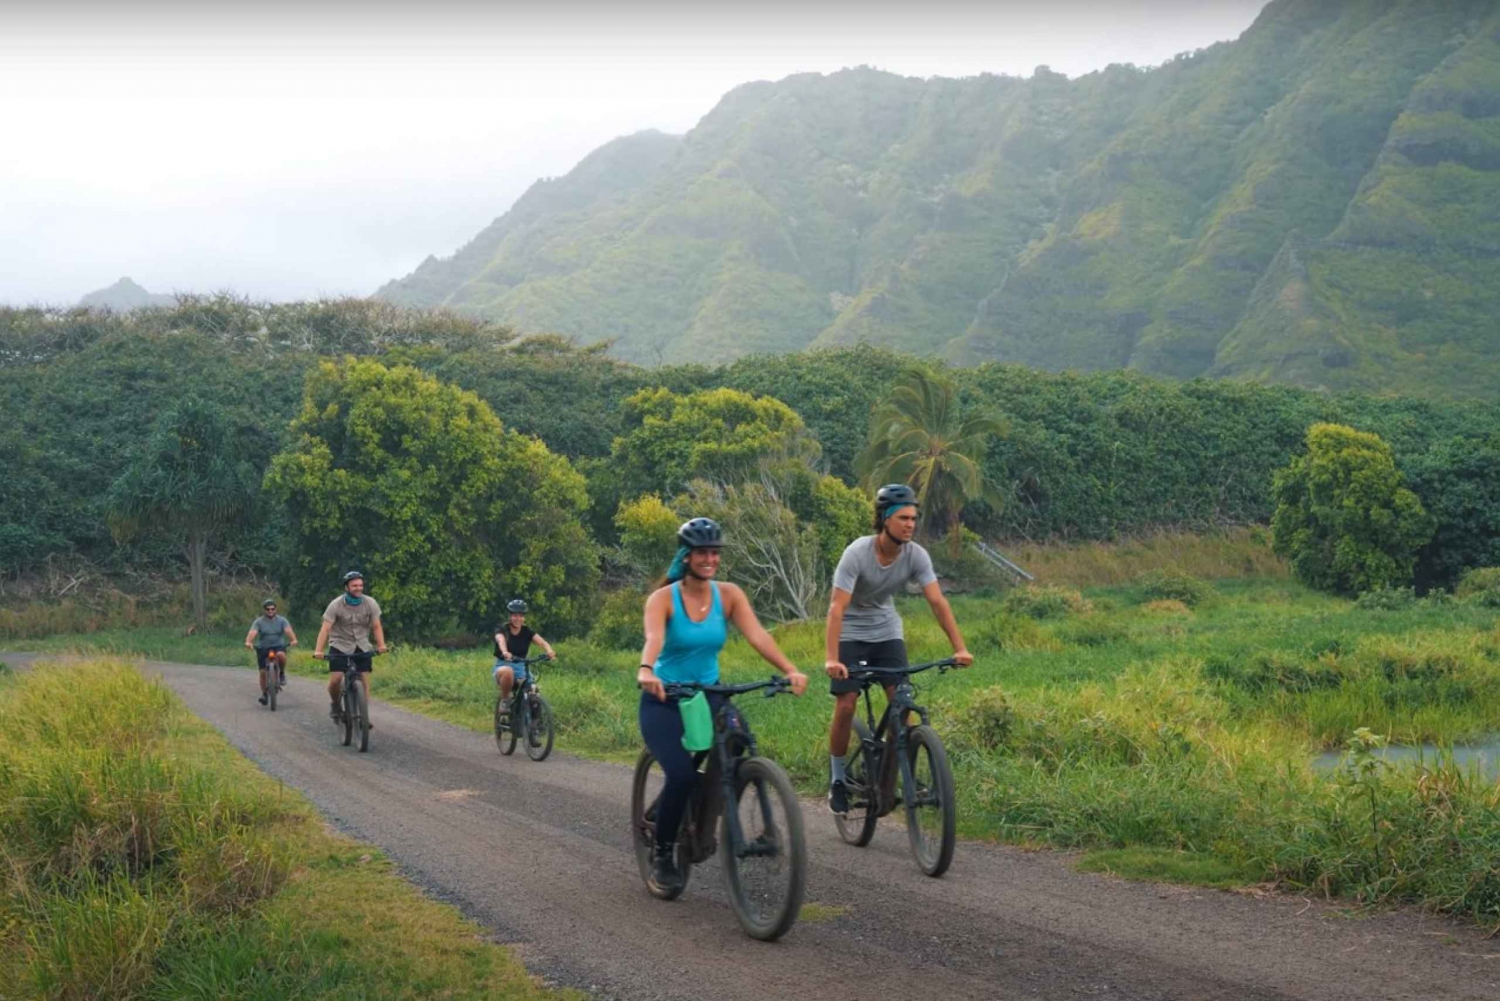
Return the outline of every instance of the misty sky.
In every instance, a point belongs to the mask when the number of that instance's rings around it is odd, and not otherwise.
[[[270,300],[368,292],[409,271],[428,254],[449,255],[513,202],[538,177],[560,175],[603,141],[641,129],[686,132],[729,89],[742,82],[865,64],[913,76],[1028,75],[1038,63],[1073,76],[1119,61],[1151,66],[1181,52],[1236,37],[1253,21],[1264,0],[1022,0],[831,3],[487,3],[160,3],[2,0],[0,15],[0,304],[69,303],[127,274],[154,292],[229,290]]]

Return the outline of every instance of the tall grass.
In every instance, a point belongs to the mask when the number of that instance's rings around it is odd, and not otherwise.
[[[1146,572],[1170,568],[1204,580],[1289,577],[1289,566],[1271,551],[1269,532],[1259,527],[1232,527],[1209,533],[1193,533],[1162,530],[1114,542],[1059,543],[1055,542],[1002,544],[1001,548],[1015,562],[1033,574],[1039,582],[1084,587],[1102,587],[1127,584]]]
[[[205,725],[190,716],[168,691],[115,660],[41,668],[0,683],[0,980],[7,996],[65,999],[425,996],[523,998],[544,997],[507,953],[477,941],[476,930],[447,909],[423,900],[379,863],[359,874],[365,893],[351,898],[344,870],[371,856],[368,849],[324,832],[308,805],[256,771]],[[322,934],[329,921],[351,937]],[[408,979],[388,979],[391,969],[405,969]]]

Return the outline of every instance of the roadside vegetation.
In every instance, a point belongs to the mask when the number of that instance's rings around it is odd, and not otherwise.
[[[967,836],[1087,850],[1084,866],[1129,876],[1225,885],[1263,882],[1366,902],[1410,902],[1500,926],[1500,790],[1493,777],[1456,766],[1438,750],[1419,765],[1386,764],[1375,754],[1382,742],[1451,746],[1500,734],[1500,631],[1483,574],[1465,598],[1417,598],[1408,591],[1377,607],[1314,591],[1280,573],[1206,580],[1159,564],[1160,549],[1221,553],[1224,566],[1278,566],[1259,536],[1240,532],[1233,541],[1145,540],[1134,557],[1115,548],[1070,559],[1109,578],[1131,571],[1130,582],[1080,588],[1061,584],[957,596],[953,603],[978,663],[969,671],[921,677],[922,697],[950,748],[959,783],[961,829]],[[560,661],[540,668],[543,688],[554,707],[563,751],[628,762],[637,751],[635,652],[572,639],[559,644]],[[489,729],[494,697],[487,651],[404,647],[381,661],[374,678],[376,696],[481,731]],[[778,626],[777,643],[816,677],[810,697],[746,703],[757,733],[808,795],[820,795],[826,778],[826,710],[816,669],[823,659],[821,622]],[[197,662],[245,665],[249,656],[231,635],[185,638],[142,632],[50,639],[51,648],[90,643]],[[904,609],[913,658],[934,660],[948,652],[941,632],[919,601]],[[769,671],[738,639],[724,653],[726,676],[749,679]],[[317,676],[322,668],[301,651],[291,658],[292,670]],[[1339,752],[1336,768],[1315,768],[1318,753]]]
[[[104,659],[38,668],[0,681],[0,982],[5,997],[91,1001],[162,998],[224,999],[499,998],[527,1001],[574,996],[538,987],[515,958],[448,907],[425,898],[398,876],[377,850],[329,833],[305,799],[259,772],[165,689],[119,661]]]

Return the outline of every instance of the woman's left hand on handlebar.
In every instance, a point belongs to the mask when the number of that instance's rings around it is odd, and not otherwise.
[[[973,655],[966,649],[961,649],[954,652],[953,659],[958,667],[967,667],[972,665],[974,661]]]
[[[797,696],[803,695],[806,690],[808,683],[808,679],[806,675],[799,671],[794,670],[786,675],[787,680],[789,681],[792,693]]]

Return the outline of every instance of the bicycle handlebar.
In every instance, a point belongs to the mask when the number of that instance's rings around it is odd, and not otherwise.
[[[528,665],[535,663],[550,661],[554,659],[551,655],[545,654],[541,654],[536,656],[518,660],[514,659],[501,659],[501,663]]]
[[[903,677],[936,668],[943,673],[958,666],[956,658],[950,657],[936,661],[902,667],[848,667],[848,678],[858,680],[873,679],[881,677]]]
[[[733,685],[688,683],[663,683],[664,693],[671,698],[681,698],[690,697],[700,691],[709,694],[732,696],[768,688],[767,697],[771,697],[782,692],[790,690],[791,684],[790,680],[784,676],[774,676],[763,681]]]

